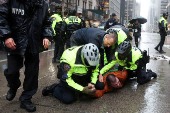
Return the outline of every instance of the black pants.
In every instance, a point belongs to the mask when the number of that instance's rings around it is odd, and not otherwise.
[[[139,84],[143,84],[151,80],[152,74],[151,73],[147,73],[146,70],[146,63],[143,63],[142,59],[139,59],[139,64],[137,69],[133,71],[134,70],[128,70],[128,78],[135,77],[137,77],[137,81]]]
[[[68,87],[67,88],[61,80],[59,84],[59,85],[56,86],[53,93],[53,96],[58,99],[62,102],[66,104],[70,104],[74,102],[75,100],[76,102],[77,97],[76,99],[77,95],[77,93],[72,89]],[[96,89],[100,90],[104,89],[104,83],[102,83],[98,81],[97,82],[95,86]]]
[[[134,36],[135,38],[135,44],[137,48],[138,46],[138,40],[139,36]]]
[[[63,78],[60,78],[60,82],[59,85],[56,86],[53,93],[53,96],[58,99],[62,102],[66,104],[69,104],[74,102],[75,100],[76,102],[77,93],[74,89],[73,91],[73,88],[69,87],[68,86],[65,82],[61,80]],[[95,85],[95,88],[99,90],[105,89],[104,88],[104,83],[102,83],[98,81],[97,81]],[[63,67],[64,69],[64,65],[62,62],[60,65],[59,72],[58,70],[59,74],[60,74],[64,75],[66,72],[65,68],[64,70]],[[84,84],[81,86],[87,86],[88,84],[89,83],[90,83],[90,79],[89,78],[89,82],[83,81],[85,82],[81,83]]]
[[[62,54],[64,50],[64,42],[61,36],[55,36],[54,38],[55,44],[54,57],[52,58],[57,59],[59,60],[62,55]]]
[[[165,39],[165,35],[164,34],[160,34],[161,38],[160,41],[156,47],[157,48],[161,47],[160,48],[160,51],[162,51],[162,48],[164,44]]]
[[[19,72],[20,70],[23,66],[23,61],[25,65],[25,73],[24,71],[25,77],[23,85],[23,88],[24,90],[21,95],[19,99],[20,101],[29,100],[30,100],[35,93],[36,93],[38,86],[38,80],[39,62],[39,54],[33,55],[27,51],[26,52],[24,56],[23,56],[15,54],[8,54],[7,56],[8,68],[4,70],[4,74],[8,82],[10,88],[13,89],[17,89],[19,84],[20,84],[20,80],[19,78],[20,74]]]
[[[68,39],[66,39],[66,49],[70,48],[71,46],[70,42],[70,38]]]

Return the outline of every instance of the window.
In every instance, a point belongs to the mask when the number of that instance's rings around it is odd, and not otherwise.
[[[86,1],[85,3],[85,10],[86,8]]]
[[[80,4],[80,0],[76,1],[78,2],[78,7]]]
[[[89,1],[89,9],[92,9],[92,2]]]
[[[85,7],[84,6],[85,2],[83,0],[83,10]]]
[[[90,3],[89,5],[89,9],[92,9],[92,5]]]

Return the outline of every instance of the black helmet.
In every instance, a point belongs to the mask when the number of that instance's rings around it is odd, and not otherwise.
[[[116,51],[119,53],[117,54],[126,55],[131,51],[131,46],[130,41],[123,41],[122,44],[121,42],[119,46],[118,44],[118,48],[117,46]]]
[[[72,16],[76,15],[76,10],[74,8],[70,8],[69,11],[69,15],[74,15]]]
[[[59,9],[62,10],[62,6],[57,6],[56,5],[55,10]]]
[[[163,17],[168,16],[168,12],[164,12],[163,15]]]

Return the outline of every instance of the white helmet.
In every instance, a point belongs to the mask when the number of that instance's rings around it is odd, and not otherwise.
[[[81,52],[81,57],[84,64],[85,64],[85,59],[86,59],[89,65],[92,66],[97,66],[99,63],[99,50],[97,46],[95,44],[89,43],[90,44],[85,44],[82,49]]]

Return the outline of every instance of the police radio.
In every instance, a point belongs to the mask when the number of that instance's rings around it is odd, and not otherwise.
[[[146,64],[150,62],[149,49],[148,47],[148,54],[147,56],[147,51],[145,49],[142,53],[143,55],[143,59]]]

